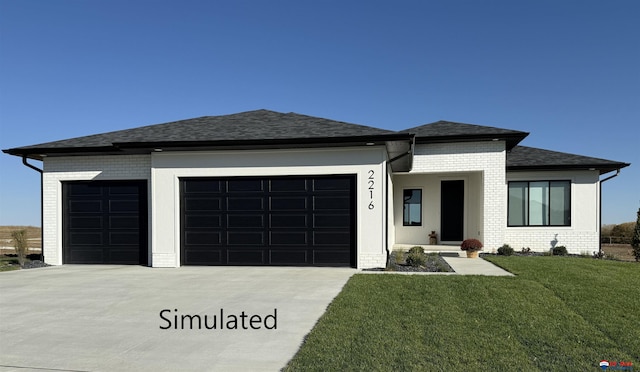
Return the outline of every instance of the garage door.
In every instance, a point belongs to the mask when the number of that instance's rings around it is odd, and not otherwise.
[[[319,266],[355,266],[355,213],[354,176],[340,176],[249,178],[195,178],[181,179],[181,262],[186,265],[296,265]]]
[[[66,182],[62,184],[63,198],[63,249],[64,263],[87,264],[147,264],[147,188],[146,181],[95,181],[91,182]]]

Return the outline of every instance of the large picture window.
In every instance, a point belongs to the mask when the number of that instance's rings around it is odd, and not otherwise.
[[[403,192],[403,226],[422,226],[422,189],[404,189]]]
[[[570,226],[570,203],[571,181],[515,181],[508,184],[508,226]]]

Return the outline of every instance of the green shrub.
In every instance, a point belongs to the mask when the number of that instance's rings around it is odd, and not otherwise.
[[[640,209],[639,207],[637,214],[637,219],[634,230],[631,242],[632,247],[634,256],[636,261],[640,261]]]
[[[498,255],[510,256],[514,254],[514,249],[507,244],[505,244],[497,250]]]
[[[415,267],[424,266],[426,259],[425,255],[422,253],[417,252],[413,252],[408,254],[405,260],[408,265]]]
[[[424,249],[420,246],[415,246],[411,248],[410,248],[408,252],[409,254],[416,253],[424,254]]]
[[[553,255],[558,256],[564,256],[568,254],[567,249],[565,246],[555,246],[552,251]]]
[[[395,251],[395,261],[397,265],[403,264],[405,259],[404,258],[405,255],[404,252],[400,251]]]

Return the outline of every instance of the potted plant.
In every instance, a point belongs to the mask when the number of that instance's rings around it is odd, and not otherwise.
[[[478,252],[483,249],[483,245],[479,240],[475,239],[467,239],[462,242],[461,246],[461,250],[466,251],[467,257],[468,258],[477,258],[478,256]]]

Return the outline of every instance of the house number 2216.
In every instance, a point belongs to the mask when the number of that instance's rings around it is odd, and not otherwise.
[[[370,198],[370,202],[368,205],[368,209],[370,209],[371,210],[375,208],[373,201],[373,194],[375,187],[374,174],[375,174],[374,170],[369,170],[368,173],[368,189]]]

